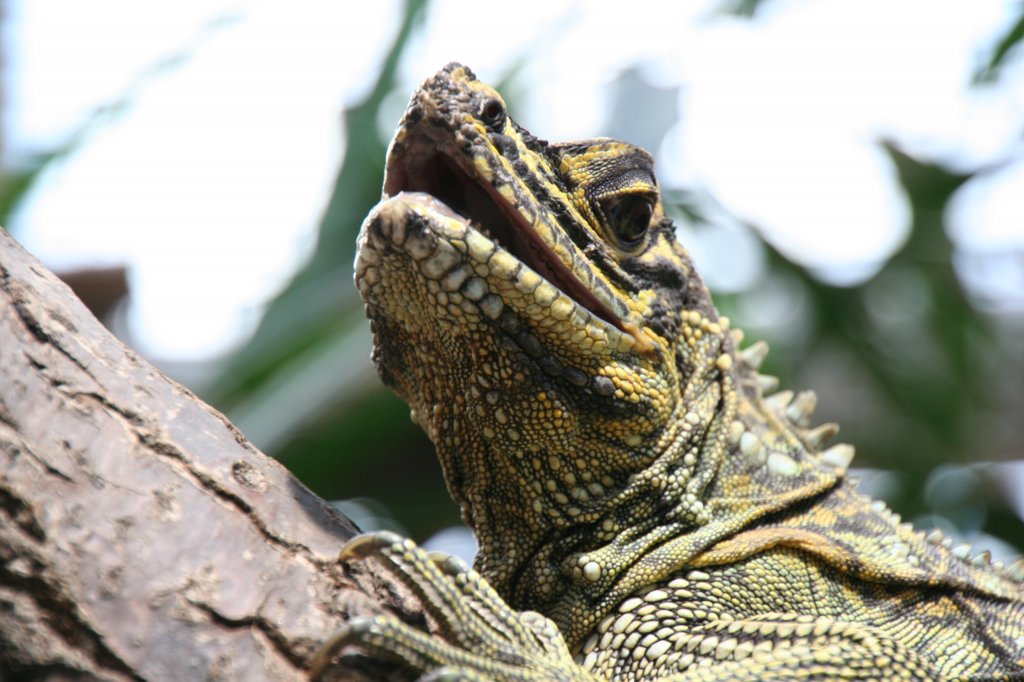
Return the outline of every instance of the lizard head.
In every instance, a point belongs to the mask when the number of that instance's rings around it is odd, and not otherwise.
[[[621,520],[607,521],[608,501],[673,481],[685,488],[688,477],[664,477],[672,467],[692,469],[679,449],[709,418],[720,396],[709,387],[729,362],[727,333],[663,210],[650,154],[632,145],[607,138],[554,144],[535,138],[511,119],[501,96],[462,65],[452,64],[425,82],[413,97],[389,149],[383,201],[369,214],[360,233],[355,280],[366,306],[375,338],[373,358],[384,381],[412,406],[413,416],[435,442],[451,492],[485,544],[489,540],[479,526],[514,519],[527,531],[577,523],[604,523],[612,533]]]

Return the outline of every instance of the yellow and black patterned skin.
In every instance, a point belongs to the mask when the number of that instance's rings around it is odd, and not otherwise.
[[[767,349],[761,342],[739,351],[741,336],[718,312],[662,208],[650,154],[627,143],[602,138],[558,144],[538,140],[512,121],[499,94],[463,66],[451,63],[417,90],[390,147],[383,201],[367,216],[360,237],[355,278],[374,331],[376,366],[435,444],[449,489],[481,545],[474,572],[454,560],[429,557],[409,541],[387,533],[360,537],[342,551],[345,559],[371,561],[421,594],[439,630],[431,635],[386,616],[353,623],[324,648],[318,666],[350,645],[372,655],[397,657],[420,674],[471,680],[631,680],[1024,679],[1024,563],[1002,566],[933,532],[925,536],[856,490],[844,475],[854,449],[825,443],[838,431],[833,424],[810,427],[813,393],[765,395],[774,382],[756,371]]]

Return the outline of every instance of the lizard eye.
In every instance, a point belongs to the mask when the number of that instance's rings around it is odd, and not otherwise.
[[[642,243],[648,230],[653,213],[654,206],[651,197],[641,194],[628,194],[623,196],[613,197],[600,203],[601,208],[609,227],[624,248],[634,249]]]
[[[483,122],[490,128],[495,131],[499,131],[503,128],[506,117],[505,109],[501,101],[494,98],[490,98],[482,105],[480,116]]]

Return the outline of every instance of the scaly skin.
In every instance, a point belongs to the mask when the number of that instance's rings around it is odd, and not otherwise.
[[[552,145],[535,138],[508,118],[501,97],[464,67],[452,63],[416,92],[389,151],[384,200],[368,215],[360,236],[355,278],[374,331],[374,358],[382,379],[404,398],[436,446],[449,489],[481,543],[475,573],[449,560],[433,561],[410,542],[387,533],[359,538],[342,552],[349,560],[371,560],[418,592],[440,627],[435,637],[388,617],[353,623],[323,650],[319,666],[349,644],[373,655],[397,657],[418,672],[460,679],[543,680],[1024,679],[1024,565],[992,566],[986,553],[973,557],[936,534],[923,537],[880,504],[857,493],[844,474],[854,451],[846,444],[822,450],[836,426],[808,427],[814,394],[762,396],[770,381],[756,372],[766,350],[763,343],[738,351],[740,336],[718,312],[661,206],[650,155],[626,143],[604,139]]]

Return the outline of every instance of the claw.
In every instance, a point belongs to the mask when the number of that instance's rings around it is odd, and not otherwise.
[[[318,680],[323,674],[337,655],[348,645],[357,642],[371,632],[374,622],[370,619],[355,619],[334,633],[315,653],[310,666],[310,680]]]
[[[447,575],[453,576],[467,572],[471,569],[465,561],[458,557],[442,552],[430,552],[428,555],[435,565]]]
[[[405,542],[402,537],[390,531],[378,531],[360,535],[347,542],[341,549],[338,556],[338,561],[347,561],[363,559],[390,546],[401,545]]]

